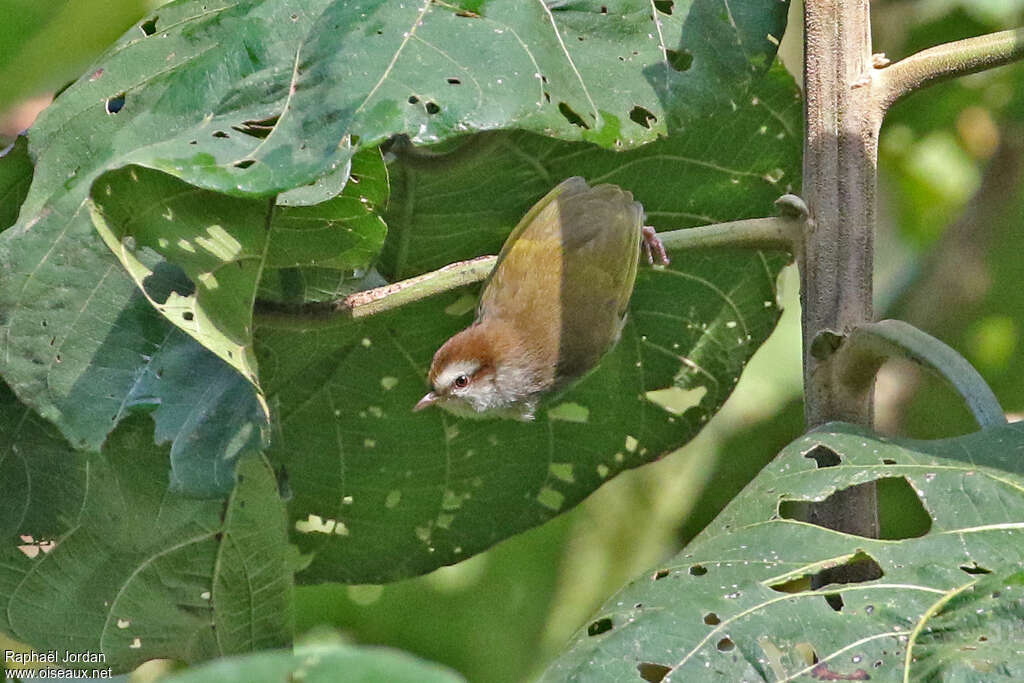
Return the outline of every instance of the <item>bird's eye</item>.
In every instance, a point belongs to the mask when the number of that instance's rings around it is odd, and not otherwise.
[[[470,381],[468,376],[464,375],[460,375],[454,379],[453,385],[457,388],[462,389],[467,387]]]

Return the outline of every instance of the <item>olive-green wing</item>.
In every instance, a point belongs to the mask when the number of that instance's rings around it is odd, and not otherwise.
[[[615,341],[630,298],[637,269],[643,213],[640,204],[634,201],[631,194],[613,185],[588,186],[582,178],[574,177],[563,182],[537,203],[517,225],[503,247],[496,266],[485,286],[478,310],[478,318],[493,316],[512,322],[526,339],[549,340],[555,335],[560,357],[568,361],[564,374],[572,374],[576,368],[589,369]]]
[[[478,306],[477,319],[482,318],[486,311],[500,306],[500,293],[510,290],[506,285],[512,271],[518,269],[518,263],[544,263],[543,255],[560,242],[560,228],[554,203],[561,195],[574,195],[590,190],[583,177],[575,176],[563,181],[534,204],[511,232],[503,245],[494,268],[486,280]],[[514,256],[512,268],[507,267],[506,261],[510,255]],[[527,240],[520,239],[528,232]],[[512,289],[518,291],[517,286]]]

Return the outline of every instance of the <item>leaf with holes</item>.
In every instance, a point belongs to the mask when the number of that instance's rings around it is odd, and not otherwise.
[[[418,659],[406,653],[386,648],[334,643],[311,643],[296,648],[294,653],[287,651],[265,652],[244,656],[226,658],[162,679],[169,683],[277,683],[281,681],[302,681],[306,683],[334,683],[338,681],[374,683],[381,680],[390,683],[459,683],[465,680],[453,671]]]
[[[170,3],[123,37],[96,66],[46,108],[30,132],[30,152],[37,170],[17,224],[0,235],[0,372],[22,400],[56,424],[75,447],[96,450],[120,419],[122,404],[169,332],[93,228],[85,203],[94,181],[104,172],[134,163],[145,165],[175,149],[174,157],[186,150],[196,163],[191,180],[217,190],[237,190],[234,178],[222,183],[227,168],[242,175],[246,170],[233,164],[260,159],[247,172],[266,172],[272,164],[274,180],[284,187],[301,187],[317,174],[295,171],[295,164],[269,162],[258,154],[287,95],[274,87],[282,70],[290,74],[296,49],[325,3],[311,0],[260,2],[206,1]],[[342,167],[352,148],[343,145],[337,159],[315,161],[316,168]],[[300,143],[290,147],[301,158]]]
[[[112,436],[104,454],[83,454],[71,450],[50,425],[23,406],[0,384],[0,533],[0,629],[39,650],[56,649],[104,654],[105,665],[124,672],[153,657],[195,661],[219,655],[288,645],[292,627],[292,575],[297,559],[286,542],[284,509],[272,471],[257,458],[247,458],[240,466],[239,484],[228,501],[198,500],[167,493],[166,450],[154,447],[147,418],[139,416],[126,421]]]
[[[771,331],[779,315],[774,280],[786,257],[740,251],[680,252],[667,270],[640,268],[627,326],[615,351],[579,384],[542,405],[536,422],[458,420],[438,411],[410,412],[427,388],[425,376],[433,353],[447,337],[472,322],[476,291],[454,291],[381,315],[328,325],[312,321],[303,328],[271,318],[257,328],[257,350],[268,396],[279,412],[271,460],[285,464],[294,496],[290,504],[296,544],[317,556],[300,581],[378,582],[421,573],[468,556],[573,506],[617,472],[648,462],[690,440],[728,397],[746,361]],[[791,77],[780,70],[760,84],[757,95],[729,116],[711,119],[695,135],[671,137],[630,153],[615,153],[584,144],[559,142],[526,133],[505,136],[486,154],[440,173],[394,167],[395,189],[387,216],[391,229],[382,266],[391,278],[407,277],[455,259],[496,251],[524,211],[559,180],[578,173],[592,182],[612,181],[628,189],[644,204],[650,221],[663,228],[760,214],[799,174],[799,102]]]
[[[374,211],[377,202],[387,200],[387,181],[379,151],[371,149],[359,154],[352,166],[360,171],[367,166],[371,172],[363,183],[348,183],[339,196],[314,206],[276,206],[274,200],[241,199],[202,190],[160,172],[133,166],[106,174],[98,181],[96,196],[90,203],[93,221],[108,247],[115,253],[152,305],[171,321],[259,387],[256,363],[252,348],[252,305],[261,275],[266,270],[312,266],[342,270],[366,269],[383,242],[385,227]],[[182,273],[176,288],[159,287],[152,281],[159,269]]]
[[[556,136],[630,146],[684,129],[709,109],[730,101],[739,102],[770,62],[785,24],[785,3],[776,0],[708,1],[651,4],[646,0],[620,0],[595,7],[577,3],[500,3],[470,12],[446,3],[403,4],[380,0],[183,0],[165,5],[131,31],[44,112],[30,132],[30,151],[37,170],[16,226],[0,235],[0,369],[20,398],[56,424],[74,444],[95,449],[114,425],[110,420],[163,330],[144,318],[130,284],[93,230],[86,204],[91,189],[104,202],[102,174],[132,165],[160,170],[205,190],[245,196],[283,194],[282,203],[301,206],[327,196],[344,182],[345,168],[357,144],[368,147],[395,133],[407,133],[419,141],[440,141],[475,130],[519,127]],[[246,324],[222,320],[213,351],[252,357],[239,333]],[[195,310],[188,322],[181,310],[174,323],[213,329]],[[227,317],[245,317],[244,300],[225,304]],[[328,289],[331,273],[311,274],[314,288]],[[306,280],[294,277],[281,291],[300,291]],[[77,400],[79,387],[88,387],[94,403]],[[88,362],[110,348],[102,366]]]
[[[774,0],[659,2],[644,0],[491,3],[468,10],[455,3],[334,0],[328,5],[297,56],[291,112],[278,123],[282,139],[299,138],[327,153],[347,134],[371,143],[397,132],[406,132],[417,142],[430,144],[464,132],[513,127],[568,139],[586,139],[606,147],[632,147],[682,129],[709,112],[744,98],[748,89],[770,65],[785,25],[787,3]]]
[[[548,669],[546,680],[626,681],[735,680],[910,680],[935,675],[967,681],[1017,680],[1024,666],[1021,644],[1021,574],[1024,550],[1024,423],[995,427],[964,436],[936,441],[889,439],[837,422],[792,442],[686,549],[664,566],[626,587],[606,603],[589,629],[578,634],[568,650]],[[867,481],[898,482],[908,499],[899,507],[882,507],[882,530],[895,528],[889,515],[904,515],[912,505],[921,513],[918,527],[876,540],[843,534],[794,519],[795,507]],[[859,564],[863,582],[839,583],[834,568]]]

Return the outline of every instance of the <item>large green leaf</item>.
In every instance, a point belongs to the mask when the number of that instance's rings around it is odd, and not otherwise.
[[[419,140],[440,140],[481,128],[522,127],[567,138],[587,137],[606,145],[631,145],[683,130],[722,102],[744,102],[749,85],[769,63],[785,21],[785,3],[769,0],[661,3],[660,11],[639,0],[600,5],[525,3],[473,5],[469,16],[446,3],[332,2],[325,0],[186,1],[168,4],[129,33],[94,67],[43,113],[29,135],[37,172],[16,226],[0,236],[0,370],[20,398],[49,419],[76,445],[96,449],[116,422],[109,420],[166,331],[148,320],[144,302],[131,297],[133,285],[92,230],[84,203],[101,174],[133,164],[159,169],[197,186],[234,195],[270,194],[303,186],[325,174],[342,173],[357,138],[365,146],[402,131]],[[410,105],[407,88],[416,88],[424,99]],[[102,201],[104,183],[95,185]],[[92,400],[80,400],[84,388]]]
[[[132,418],[113,434],[102,455],[72,452],[51,426],[19,402],[0,384],[0,533],[0,629],[39,650],[104,653],[107,666],[122,672],[156,656],[191,661],[219,655],[288,645],[292,626],[292,574],[296,560],[286,540],[284,509],[273,473],[257,457],[244,460],[237,488],[227,502],[192,499],[167,492],[167,450],[154,447],[147,417]]]
[[[832,424],[798,439],[752,482],[696,540],[670,562],[613,596],[547,673],[547,680],[623,681],[630,680],[902,680],[915,679],[972,681],[1017,680],[1024,664],[1020,638],[1020,572],[1024,562],[1024,545],[1018,541],[1024,522],[1024,424],[1013,424],[940,441],[895,440],[874,435],[852,425]],[[873,539],[851,536],[791,519],[794,503],[823,500],[840,489],[871,480],[908,484],[926,513],[926,525],[903,538]],[[833,566],[863,562],[879,578],[859,583],[830,583],[813,591],[809,581]]]
[[[313,643],[296,648],[295,652],[285,651],[263,652],[246,656],[225,658],[165,679],[169,683],[277,683],[281,681],[303,681],[309,683],[377,683],[385,681],[389,683],[459,683],[465,679],[455,673],[438,665],[422,661],[400,651],[376,647],[359,647],[347,644]]]
[[[337,196],[312,206],[277,206],[274,201],[237,198],[201,189],[157,171],[133,166],[103,175],[90,206],[97,229],[151,303],[165,317],[215,353],[258,387],[257,367],[252,348],[252,308],[261,276],[266,270],[311,266],[346,271],[368,268],[383,243],[385,226],[374,210],[388,199],[387,176],[378,149],[372,148],[358,154],[352,163],[353,180]],[[181,270],[188,281],[173,289],[156,292],[149,282],[160,268]]]
[[[536,423],[456,420],[437,411],[412,414],[410,409],[427,388],[426,373],[432,354],[447,337],[472,321],[475,292],[450,292],[365,321],[287,323],[273,318],[257,326],[257,348],[265,387],[276,414],[271,460],[285,464],[294,496],[289,506],[297,545],[317,555],[301,581],[379,582],[420,573],[466,557],[510,535],[536,525],[577,503],[614,473],[650,461],[688,441],[728,397],[746,361],[772,329],[777,318],[775,278],[785,256],[733,251],[676,253],[672,266],[664,271],[641,268],[628,322],[616,350],[579,384],[542,406]],[[708,120],[700,135],[671,137],[632,152],[616,153],[585,144],[557,142],[525,133],[508,136],[481,158],[438,173],[395,168],[396,183],[388,216],[390,231],[383,267],[402,278],[456,259],[496,251],[521,214],[560,179],[581,174],[592,182],[613,181],[634,192],[656,226],[675,226],[761,214],[799,173],[798,119],[800,103],[790,78],[781,71],[764,80],[753,97],[728,116]],[[649,399],[666,400],[671,412]]]
[[[280,119],[281,137],[306,139],[310,148],[330,151],[345,134],[356,134],[372,142],[397,131],[409,132],[416,142],[433,142],[461,132],[514,126],[567,139],[589,139],[605,146],[635,146],[682,127],[710,110],[741,98],[757,76],[769,66],[785,23],[787,3],[774,0],[699,0],[659,3],[637,0],[498,3],[396,3],[385,0],[332,0],[295,59],[293,114]]]

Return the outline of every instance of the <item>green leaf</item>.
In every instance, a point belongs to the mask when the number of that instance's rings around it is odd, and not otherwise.
[[[905,680],[933,674],[956,680],[994,680],[994,676],[1022,670],[1024,655],[1019,648],[1020,577],[1024,548],[1017,538],[1024,527],[1024,424],[995,427],[966,436],[936,441],[897,440],[875,435],[853,425],[828,424],[790,444],[679,556],[614,595],[545,675],[547,680],[628,681],[646,670],[649,680],[774,680],[808,678],[839,680]],[[795,506],[805,501],[823,501],[837,491],[867,481],[900,482],[914,506],[926,512],[926,526],[900,538],[872,539],[847,535],[792,519]],[[833,583],[826,573],[831,567],[861,562],[879,578],[859,583]],[[979,608],[986,615],[984,635],[995,642],[966,644]],[[815,575],[828,583],[813,591],[810,581]]]
[[[786,258],[732,250],[677,253],[669,270],[641,268],[622,340],[596,371],[568,391],[542,405],[535,423],[457,420],[438,411],[411,414],[412,405],[427,391],[426,373],[433,353],[446,338],[472,321],[476,291],[450,292],[371,319],[302,325],[269,318],[257,328],[257,346],[264,385],[278,418],[270,458],[286,466],[294,496],[289,506],[295,544],[316,557],[300,581],[379,582],[421,573],[466,557],[570,508],[616,473],[653,460],[691,439],[728,397],[746,361],[771,331],[778,316],[774,278]],[[592,182],[613,181],[634,192],[654,225],[675,227],[762,214],[799,173],[798,120],[800,105],[791,79],[780,70],[761,83],[755,97],[729,116],[709,120],[698,135],[671,137],[632,152],[615,153],[584,144],[559,142],[523,133],[510,135],[481,159],[437,173],[395,169],[396,187],[387,217],[391,228],[382,266],[402,278],[454,260],[496,251],[523,212],[562,178],[580,174]]]
[[[258,386],[257,366],[252,347],[252,306],[261,274],[267,269],[313,265],[345,270],[367,268],[383,242],[385,228],[369,198],[386,201],[386,177],[378,150],[370,148],[353,167],[367,166],[383,187],[370,188],[369,196],[362,194],[363,184],[349,183],[339,196],[314,206],[277,207],[272,200],[239,199],[197,188],[165,174],[134,166],[105,174],[98,182],[91,205],[93,221],[107,245],[115,253],[153,306],[167,318]],[[149,281],[159,267],[180,268],[188,281],[169,291],[155,291]],[[154,260],[153,251],[164,260]]]
[[[0,502],[3,537],[0,551],[0,629],[39,650],[57,649],[105,654],[107,666],[122,672],[154,657],[191,661],[257,648],[286,646],[291,640],[292,566],[284,531],[285,518],[274,475],[264,463],[248,458],[225,516],[222,500],[198,500],[167,493],[167,451],[153,446],[147,417],[132,417],[113,434],[102,454],[72,452],[50,426],[0,386]]]
[[[927,680],[988,681],[1001,679],[1011,681],[1024,679],[1024,633],[1024,569],[1019,565],[1010,571],[979,576],[977,581],[969,584],[950,596],[949,601],[937,605],[929,617],[921,621],[912,646],[911,672],[915,678]]]
[[[263,405],[249,381],[198,343],[176,330],[171,332],[132,385],[122,404],[125,411],[149,412],[155,424],[154,438],[157,445],[170,441],[171,490],[189,495],[223,497],[235,487],[235,464],[240,459],[261,452],[269,438],[268,418]]]
[[[499,4],[479,18],[460,16],[446,3],[332,2],[325,0],[192,0],[169,3],[124,36],[93,68],[43,112],[29,135],[36,173],[16,226],[0,235],[0,370],[20,398],[56,424],[76,446],[99,448],[129,384],[167,333],[145,310],[147,305],[93,232],[86,201],[101,174],[132,165],[160,170],[205,189],[237,195],[284,193],[286,203],[308,201],[291,194],[324,176],[339,178],[357,143],[368,147],[389,134],[406,132],[419,141],[447,139],[480,128],[519,127],[576,139],[584,133],[562,113],[568,109],[584,117],[607,110],[600,125],[591,117],[587,134],[610,145],[615,124],[622,129],[616,140],[630,146],[685,127],[721,102],[742,102],[748,87],[768,65],[785,22],[785,3],[769,0],[726,3],[702,0],[666,14],[639,0],[609,3],[607,16],[582,5]],[[242,304],[234,301],[212,347],[223,358],[241,328]],[[668,67],[662,43],[675,54],[690,51],[694,60],[685,72]],[[424,99],[412,106],[403,81],[424,85],[420,95],[437,99],[438,113]],[[629,115],[636,106],[652,114],[637,124]]]
[[[212,597],[217,644],[221,653],[235,653],[270,649],[289,645],[294,627],[294,587],[291,568],[294,564],[294,548],[287,543],[287,519],[275,478],[266,463],[260,458],[248,458],[238,463],[238,485],[229,499],[215,567]]]
[[[275,683],[281,681],[303,681],[307,683],[376,683],[382,681],[393,683],[458,683],[465,680],[455,673],[438,665],[422,661],[400,651],[376,647],[317,643],[296,648],[294,653],[286,651],[263,652],[247,656],[224,658],[165,679],[168,683]]]
[[[785,25],[787,3],[765,0],[732,3],[708,0],[677,4],[658,10],[648,1],[488,3],[475,12],[465,12],[456,4],[333,0],[323,12],[297,58],[293,116],[281,118],[282,138],[302,137],[311,148],[331,149],[348,133],[371,143],[396,132],[408,132],[416,143],[435,142],[460,133],[512,126],[565,139],[586,139],[604,146],[635,146],[680,129],[711,110],[742,98],[757,76],[769,67]]]
[[[28,142],[26,136],[19,136],[10,146],[0,151],[0,232],[12,225],[17,220],[19,209],[27,194],[33,175],[33,165],[28,153]]]

